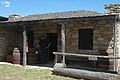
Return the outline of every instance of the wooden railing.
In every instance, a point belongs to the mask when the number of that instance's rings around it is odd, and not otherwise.
[[[120,57],[116,56],[109,56],[95,55],[91,55],[79,54],[75,53],[77,54],[73,53],[65,53],[57,52],[53,52],[54,55],[55,53],[55,63],[59,62],[58,61],[58,55],[67,56],[75,56],[82,57],[86,57],[90,60],[95,60],[96,62],[98,58],[102,58],[111,59],[120,59]],[[65,64],[64,62],[63,64]],[[115,64],[114,66],[116,66]]]

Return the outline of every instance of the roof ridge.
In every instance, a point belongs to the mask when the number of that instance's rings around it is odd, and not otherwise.
[[[33,14],[25,16],[23,16],[26,17],[36,15],[46,15],[55,14],[66,13],[70,13],[83,11],[92,12],[99,14],[103,14],[95,11],[87,10],[74,10],[72,11],[67,11],[55,12],[51,13],[53,12],[49,13],[45,13],[37,14]],[[22,18],[23,18],[23,17],[22,17]]]
[[[94,11],[86,10],[76,10],[74,11],[70,11],[60,12],[50,13],[38,14],[34,14],[26,16],[19,18],[16,19],[12,21],[12,20],[9,22],[22,21],[27,21],[40,20],[52,19],[65,18],[79,17],[83,17],[94,16],[99,16],[102,14]]]

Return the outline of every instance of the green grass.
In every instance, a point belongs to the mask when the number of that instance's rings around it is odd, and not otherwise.
[[[5,64],[0,64],[0,80],[78,80],[78,79],[71,78],[67,77],[60,76],[52,75],[52,71],[44,69],[32,69],[20,66],[9,65]],[[84,79],[79,79],[79,80],[83,80]]]

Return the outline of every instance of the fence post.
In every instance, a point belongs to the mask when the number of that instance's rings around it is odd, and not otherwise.
[[[56,64],[58,60],[58,56],[59,55],[55,54],[55,59],[54,64]]]

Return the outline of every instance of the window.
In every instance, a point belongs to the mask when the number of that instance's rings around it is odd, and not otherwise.
[[[93,49],[93,29],[79,29],[78,33],[79,32],[78,34],[79,38],[78,48],[80,49],[91,50]]]

